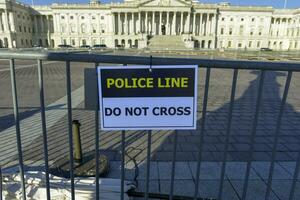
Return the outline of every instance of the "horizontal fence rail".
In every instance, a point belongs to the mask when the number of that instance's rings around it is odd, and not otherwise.
[[[80,53],[53,52],[38,52],[34,51],[28,52],[18,51],[0,50],[0,59],[11,59],[9,58],[20,59],[32,60],[34,59],[58,61],[86,62],[93,63],[105,63],[124,64],[126,65],[131,64],[144,65],[148,65],[152,62],[152,65],[197,65],[202,68],[236,69],[261,70],[284,71],[300,71],[300,62],[285,62],[263,61],[234,60],[230,59],[215,59],[181,58],[164,57],[144,56],[134,56],[112,55],[91,54],[79,52]]]
[[[198,130],[200,133],[196,168],[195,187],[194,193],[187,199],[199,199],[199,187],[204,139],[207,110],[211,72],[212,69],[226,69],[233,70],[233,75],[231,85],[231,91],[225,130],[225,143],[220,171],[220,183],[218,187],[218,199],[222,199],[227,158],[229,153],[230,137],[235,100],[238,76],[239,69],[252,70],[259,70],[260,74],[253,121],[251,131],[249,158],[247,161],[245,177],[242,186],[242,194],[241,199],[246,199],[254,150],[254,145],[259,115],[262,105],[262,97],[266,70],[275,71],[284,71],[288,73],[284,87],[284,92],[280,104],[280,108],[276,123],[276,127],[272,149],[271,163],[267,182],[267,187],[265,199],[269,199],[272,186],[277,148],[279,143],[278,138],[281,127],[284,109],[287,99],[293,72],[300,72],[300,62],[275,62],[210,59],[184,58],[170,58],[139,56],[99,55],[80,52],[73,53],[59,52],[15,51],[5,50],[0,50],[0,59],[10,59],[10,64],[11,82],[17,145],[21,182],[22,198],[26,200],[26,182],[24,176],[24,161],[22,151],[21,135],[19,113],[19,108],[17,96],[17,84],[14,59],[37,60],[38,66],[38,76],[41,118],[46,180],[46,195],[47,199],[51,199],[50,189],[49,172],[48,147],[45,111],[43,61],[48,60],[65,62],[67,107],[68,135],[70,165],[71,197],[72,200],[76,199],[74,177],[72,118],[72,109],[71,66],[71,62],[84,62],[93,63],[95,67],[95,75],[97,72],[97,67],[99,63],[112,63],[126,66],[131,65],[197,65],[201,68],[206,68],[204,95],[202,104],[201,121],[201,128]],[[100,199],[99,176],[99,151],[101,138],[99,134],[99,104],[94,110],[95,134],[95,174],[96,172],[95,182],[96,200]],[[149,189],[150,185],[150,172],[152,131],[148,131],[147,136],[146,180],[144,193],[140,195],[147,199],[156,195],[150,193]],[[175,181],[177,143],[179,134],[175,130],[172,151],[172,159],[170,185],[168,199],[175,199],[174,186]],[[125,169],[126,162],[125,158],[126,136],[125,131],[121,131],[121,170],[120,180],[121,190],[120,199],[124,199]],[[299,174],[300,162],[300,154],[298,151],[298,158],[293,176],[293,180],[289,195],[289,199],[293,199],[295,194],[297,179]],[[2,195],[2,180],[1,173],[3,169],[0,167],[0,195]]]

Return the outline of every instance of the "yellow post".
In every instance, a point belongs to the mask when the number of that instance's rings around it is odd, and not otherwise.
[[[78,120],[73,120],[73,135],[74,151],[74,159],[75,163],[80,164],[81,164],[82,160],[82,151],[81,146],[80,129],[80,125],[81,125]]]

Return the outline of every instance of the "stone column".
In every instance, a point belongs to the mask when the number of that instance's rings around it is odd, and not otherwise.
[[[190,12],[188,12],[187,19],[187,28],[188,26],[187,30],[189,34],[190,32]]]
[[[2,16],[2,12],[0,12],[0,32],[3,32],[3,23]]]
[[[16,30],[15,23],[14,19],[15,21],[14,17],[13,12],[10,12],[9,14],[11,29],[11,31],[15,32]]]
[[[176,12],[177,11],[173,12],[172,23],[172,33],[170,34],[175,35],[176,35]]]
[[[116,25],[115,20],[115,13],[112,13],[112,31],[114,36],[116,34],[116,30],[115,25]],[[101,33],[100,22],[101,17],[99,13],[98,15],[98,29],[100,32],[98,33]]]
[[[166,13],[167,17],[166,26],[166,35],[169,35],[170,33],[169,26],[170,28],[169,23],[169,14],[171,13],[167,12]]]
[[[145,33],[148,34],[148,13],[146,10],[145,15]]]
[[[216,14],[213,14],[212,19],[212,34],[215,35],[216,35]]]
[[[47,33],[50,34],[50,20],[49,15],[46,15],[47,27]]]
[[[124,29],[125,35],[128,35],[128,14],[126,11],[125,14],[124,13],[125,17],[124,21],[125,19],[124,27],[125,25]]]
[[[203,20],[204,16],[203,18],[204,14],[202,12],[200,15],[200,20],[199,25],[200,23],[199,30],[199,34],[197,35],[203,35],[203,28],[204,30],[203,24]]]
[[[154,28],[155,24],[155,13],[153,10],[152,15],[152,27],[151,25],[152,29],[153,30],[151,30],[153,35],[157,34],[155,32],[155,26]]]
[[[10,30],[8,17],[8,13],[6,11],[4,14],[4,28],[6,32],[9,32]]]
[[[132,28],[130,33],[133,34],[135,34],[134,19],[135,20],[134,18],[135,14],[133,11],[131,14],[131,26]]]
[[[37,17],[36,15],[34,15],[35,35],[37,35],[38,32],[40,31],[38,30]],[[60,32],[59,28],[58,28],[58,31]],[[59,26],[58,26],[59,27]]]
[[[45,29],[44,22],[44,16],[42,15],[40,16],[41,26],[41,33],[44,33],[45,32],[44,27]],[[69,24],[67,24],[67,33],[69,29]],[[67,19],[69,17],[67,14]],[[68,19],[67,20],[68,22]]]
[[[118,14],[118,35],[121,35],[122,34],[121,25],[121,18],[120,20],[121,16],[120,18],[121,13],[119,11]]]
[[[159,35],[162,35],[161,27],[162,23],[162,12],[158,12],[160,13],[159,24]]]
[[[196,29],[196,17],[197,13],[193,13],[193,29],[192,33],[195,35],[196,35],[195,29],[196,31],[195,27]]]
[[[180,25],[181,23],[180,28],[180,33],[179,34],[181,35],[183,31],[183,12],[181,12],[181,21]]]
[[[207,36],[209,32],[209,15],[211,14],[207,14],[206,16],[205,25],[205,35]]]
[[[138,23],[137,30],[140,34],[141,32],[141,26],[140,28],[141,24],[141,12],[139,12],[138,15]]]

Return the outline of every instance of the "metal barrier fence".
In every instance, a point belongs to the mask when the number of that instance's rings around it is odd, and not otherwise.
[[[100,63],[116,63],[126,65],[130,64],[147,65],[151,62],[154,65],[196,65],[207,70],[205,84],[201,122],[199,151],[197,163],[196,179],[194,199],[198,199],[198,189],[202,157],[203,139],[207,108],[211,69],[217,68],[222,69],[233,69],[233,74],[226,132],[225,146],[223,154],[223,159],[221,167],[220,182],[218,196],[219,200],[222,197],[225,172],[229,146],[229,139],[231,131],[233,105],[234,107],[238,73],[239,69],[254,70],[260,70],[260,76],[256,103],[254,120],[252,126],[250,148],[250,158],[253,158],[254,146],[254,141],[256,134],[256,129],[258,122],[258,116],[261,105],[262,92],[264,81],[266,71],[283,71],[288,72],[276,125],[275,140],[272,147],[272,158],[269,172],[265,199],[269,199],[272,186],[272,181],[274,174],[275,159],[277,151],[279,131],[280,131],[283,111],[285,106],[292,77],[293,72],[300,72],[300,63],[292,62],[272,62],[240,61],[211,59],[179,58],[165,58],[153,57],[137,56],[96,55],[96,54],[75,53],[53,52],[39,52],[29,51],[23,52],[6,50],[0,52],[0,59],[10,59],[10,71],[14,114],[18,154],[23,199],[26,199],[23,158],[22,153],[21,135],[16,82],[15,59],[37,60],[38,68],[39,89],[41,118],[43,138],[43,142],[47,192],[47,200],[51,200],[49,177],[48,150],[45,110],[43,67],[42,65],[44,60],[61,61],[65,61],[67,95],[68,121],[69,152],[70,162],[70,169],[74,168],[73,159],[72,113],[71,78],[70,74],[71,62],[84,62],[95,63],[95,67]],[[121,199],[124,199],[124,188],[125,170],[124,165],[125,159],[125,131],[122,131],[121,140],[122,159],[121,160]],[[144,197],[148,200],[150,173],[151,131],[148,131],[146,182],[145,193]],[[171,185],[169,199],[173,199],[173,194],[175,171],[175,161],[177,146],[177,131],[175,131],[175,136],[173,150]],[[300,156],[298,156],[291,189],[288,196],[290,200],[294,198],[297,179],[299,174],[300,164]],[[252,159],[248,159],[242,194],[242,199],[246,199]],[[95,158],[96,162],[96,183],[95,187],[96,195],[96,199],[99,199],[99,160]],[[99,158],[99,129],[96,127],[95,136],[95,157]],[[74,179],[74,171],[70,170],[71,188],[72,200],[75,200]],[[98,108],[95,112],[95,124],[99,123]]]

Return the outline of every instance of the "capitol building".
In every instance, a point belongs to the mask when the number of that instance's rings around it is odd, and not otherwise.
[[[235,6],[228,3],[206,4],[193,0],[124,0],[124,2],[103,4],[96,0],[92,0],[85,4],[53,4],[45,6],[30,6],[19,3],[14,0],[0,0],[0,47],[17,48],[25,48],[37,45],[54,48],[62,44],[71,45],[75,47],[86,45],[104,44],[111,48],[121,45],[127,48],[163,48],[159,45],[164,45],[171,49],[177,48],[222,49],[238,49],[257,50],[261,48],[270,48],[276,50],[300,50],[300,9],[276,9],[272,7],[242,6]]]

